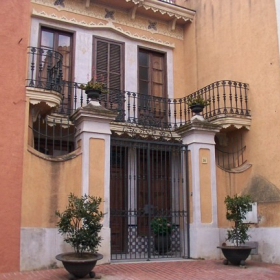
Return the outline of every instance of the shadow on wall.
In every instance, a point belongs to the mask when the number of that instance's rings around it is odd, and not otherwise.
[[[253,201],[258,203],[263,202],[279,202],[280,200],[280,189],[265,178],[261,176],[254,176],[249,183],[249,186],[243,190],[242,195],[250,195]]]

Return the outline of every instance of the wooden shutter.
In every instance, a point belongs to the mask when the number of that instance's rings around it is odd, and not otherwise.
[[[105,82],[108,88],[122,90],[122,44],[95,38],[94,43],[95,60],[93,63],[93,78],[96,80]]]

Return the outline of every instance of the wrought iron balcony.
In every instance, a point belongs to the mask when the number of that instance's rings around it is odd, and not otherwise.
[[[107,89],[107,93],[100,95],[100,103],[106,108],[118,112],[116,122],[125,122],[138,124],[148,126],[152,126],[166,128],[177,128],[188,123],[193,115],[188,104],[188,98],[200,95],[205,99],[209,100],[209,105],[204,108],[202,114],[205,119],[218,123],[222,120],[223,121],[229,117],[231,118],[246,119],[250,117],[250,111],[248,107],[248,92],[249,88],[248,84],[229,80],[222,80],[211,84],[185,97],[173,99],[147,95],[128,91],[121,91],[117,89]],[[69,115],[79,108],[85,106],[89,101],[84,91],[79,88],[79,83],[65,82],[65,80],[62,84],[63,101],[57,113],[67,114]]]
[[[27,82],[27,86],[30,87],[55,91],[59,93],[61,92],[62,72],[62,64],[63,56],[58,52],[48,49],[32,47],[28,47],[28,52],[29,68]]]
[[[188,99],[198,95],[209,101],[209,105],[205,107],[202,113],[204,118],[214,123],[221,124],[224,128],[233,125],[239,128],[243,126],[249,128],[250,124],[250,111],[248,107],[248,92],[249,88],[248,84],[240,82],[228,80],[221,80],[213,83],[185,97],[173,99],[147,95],[139,93],[127,91],[121,91],[118,89],[107,89],[107,93],[100,95],[100,103],[106,108],[117,112],[118,114],[116,121],[158,127],[175,129],[190,122],[190,120],[193,115],[188,104]],[[79,88],[80,83],[75,83],[62,80],[62,60],[63,56],[59,53],[48,49],[28,47],[29,63],[29,69],[27,81],[27,95],[29,95],[31,104],[36,104],[42,102],[46,103],[50,107],[54,107],[60,105],[56,112],[62,114],[71,115],[75,110],[86,105],[89,101],[84,91]],[[38,90],[30,93],[30,88]]]

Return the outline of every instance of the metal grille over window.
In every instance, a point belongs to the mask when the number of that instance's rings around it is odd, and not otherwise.
[[[46,155],[55,156],[59,156],[67,154],[74,150],[74,143],[75,127],[70,121],[68,117],[64,117],[52,115],[44,117],[40,115],[36,115],[33,111],[32,113],[32,123],[29,127],[30,131],[30,135],[32,135],[33,143],[33,147],[38,151]]]

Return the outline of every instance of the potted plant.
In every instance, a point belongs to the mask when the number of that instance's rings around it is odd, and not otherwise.
[[[232,242],[233,244],[232,246],[228,246],[224,245],[217,247],[221,249],[226,259],[223,264],[227,264],[229,262],[235,265],[244,265],[245,261],[248,257],[253,247],[241,245],[241,244],[245,244],[245,240],[249,240],[249,236],[247,232],[249,228],[249,224],[243,223],[243,221],[246,217],[246,213],[251,210],[252,201],[249,195],[240,196],[234,195],[233,197],[227,196],[225,199],[226,208],[227,210],[226,215],[226,219],[234,223],[231,229],[227,230],[227,236],[226,240]]]
[[[62,262],[66,270],[70,273],[72,278],[76,277],[81,278],[89,274],[92,279],[96,274],[92,271],[97,261],[103,258],[103,255],[97,253],[97,248],[100,244],[101,240],[99,233],[102,227],[100,222],[103,217],[103,213],[99,209],[101,201],[101,197],[95,197],[85,194],[84,196],[78,197],[71,193],[68,198],[68,205],[63,212],[58,211],[54,212],[59,219],[57,223],[58,231],[60,234],[64,236],[64,241],[72,246],[75,252],[56,255],[56,259]]]
[[[205,100],[202,96],[203,95],[197,95],[188,98],[188,105],[192,112],[196,114],[198,114],[202,111],[204,107],[210,104],[210,102],[209,100]]]
[[[159,217],[155,217],[151,222],[151,228],[154,234],[154,245],[155,249],[159,254],[163,254],[169,251],[171,246],[171,242],[170,237],[172,230],[172,224],[165,218]]]
[[[106,84],[103,82],[99,81],[95,81],[93,77],[89,82],[85,84],[81,84],[79,87],[80,89],[85,90],[85,91],[89,98],[94,99],[92,100],[97,100],[99,97],[101,93],[106,93]]]

